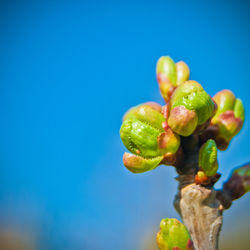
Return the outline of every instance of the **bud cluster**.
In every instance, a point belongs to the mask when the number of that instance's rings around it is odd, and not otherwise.
[[[208,123],[206,122],[211,118],[214,113],[215,105],[211,97],[206,93],[202,87],[198,82],[189,80],[183,83],[177,87],[170,100],[169,107],[169,112],[168,123],[172,130],[179,134],[183,136],[188,136],[195,132],[198,126],[201,126]]]
[[[133,154],[125,153],[123,159],[124,165],[131,171],[135,173],[139,173],[151,170],[158,166],[164,158],[164,155],[175,154],[180,146],[180,137],[169,128],[164,126],[166,121],[161,111],[161,107],[155,103],[145,103],[130,109],[124,116],[124,120],[120,130],[120,135],[125,147]]]
[[[162,164],[176,166],[177,172],[186,177],[191,176],[192,181],[200,185],[212,187],[219,178],[218,170],[217,149],[225,150],[231,140],[241,130],[244,120],[244,108],[240,99],[236,99],[233,93],[229,90],[223,90],[219,92],[212,98],[203,88],[201,84],[193,80],[189,80],[190,73],[189,68],[184,61],[176,63],[168,56],[163,56],[158,60],[156,70],[160,92],[166,103],[164,106],[158,104],[153,102],[144,103],[129,109],[124,116],[122,125],[120,131],[120,135],[123,143],[130,153],[124,153],[123,162],[126,168],[134,173],[141,173],[152,170]],[[176,219],[163,219],[160,224],[160,231],[157,235],[157,242],[160,250],[190,250],[194,249],[190,236],[185,226]],[[224,188],[227,194],[233,199],[237,199],[250,190],[250,169],[249,165],[235,170],[228,182],[224,184]],[[218,195],[223,193],[217,191]]]
[[[183,149],[186,150],[187,145],[181,145],[186,141],[181,137],[188,137],[192,135],[198,136],[201,146],[199,154],[199,168],[195,178],[196,183],[201,184],[205,184],[212,183],[211,178],[218,177],[217,147],[220,149],[225,149],[232,137],[238,133],[242,126],[244,119],[244,110],[243,105],[240,99],[236,99],[233,93],[227,89],[217,93],[212,99],[199,83],[193,80],[188,80],[190,73],[188,66],[182,61],[175,63],[169,56],[163,56],[158,60],[156,69],[158,81],[161,93],[167,105],[162,106],[153,102],[144,103],[134,107],[127,111],[123,118],[123,123],[120,130],[120,135],[123,143],[130,153],[125,153],[123,157],[124,165],[131,171],[135,173],[140,173],[155,169],[158,166],[162,164],[169,165],[177,165],[176,163],[183,154]]]

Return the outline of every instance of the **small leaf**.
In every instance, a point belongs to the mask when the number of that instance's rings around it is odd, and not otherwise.
[[[217,154],[217,149],[215,141],[211,139],[210,139],[205,143],[204,143],[200,149],[199,154],[199,166],[204,172],[206,176],[214,176],[216,173],[218,169]]]

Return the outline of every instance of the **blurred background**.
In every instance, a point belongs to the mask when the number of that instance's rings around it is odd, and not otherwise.
[[[220,188],[232,169],[250,160],[249,148],[250,100],[249,96],[250,40],[250,6],[249,1],[138,1],[50,1],[1,1],[0,8],[0,204],[0,250],[118,250],[156,250],[155,237],[161,219],[167,217],[180,218],[172,205],[177,186],[174,168],[162,166],[151,172],[135,175],[126,170],[122,163],[122,156],[125,150],[119,136],[119,130],[124,112],[132,106],[148,101],[163,102],[158,90],[155,74],[156,60],[163,55],[170,55],[175,61],[184,60],[191,68],[191,78],[200,82],[208,93],[212,95],[222,89],[229,88],[244,101],[246,109],[246,122],[241,132],[232,142],[228,150],[219,154],[220,171],[223,175],[215,187]],[[220,249],[249,249],[250,217],[249,213],[250,195],[246,195],[232,204],[231,210],[225,211],[220,243]]]

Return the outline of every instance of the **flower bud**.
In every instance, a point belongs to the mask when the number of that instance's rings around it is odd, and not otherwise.
[[[229,90],[223,90],[219,92],[213,98],[216,103],[218,107],[216,113],[212,119],[211,124],[218,127],[218,136],[216,136],[222,140],[223,140],[228,144],[233,137],[238,134],[238,133],[242,127],[244,120],[244,108],[242,103],[240,99],[235,99],[235,97],[233,93]]]
[[[204,143],[200,149],[199,154],[199,166],[204,172],[206,176],[214,176],[216,173],[218,169],[217,154],[217,149],[215,141],[211,139],[210,139],[205,143]]]
[[[164,152],[163,154],[171,153],[172,154],[176,153],[180,145],[180,137],[176,134],[169,128],[167,128],[166,131],[160,134],[157,139],[158,141],[158,147],[163,150],[160,152]]]
[[[176,77],[177,79],[176,70],[176,66],[174,62],[170,57],[166,56],[161,56],[163,57],[160,57],[157,63],[156,69],[157,77],[157,81],[158,81],[161,94],[165,101],[168,102],[176,86]]]
[[[171,98],[170,103],[170,115],[168,121],[170,128],[175,132],[180,134],[184,136],[188,136],[192,134],[196,127],[205,123],[210,119],[213,114],[215,108],[215,104],[209,95],[207,94],[199,83],[195,81],[186,81],[177,87]],[[181,125],[176,126],[176,118],[172,120],[171,113],[175,108],[181,106],[185,107],[185,110],[194,111],[192,112],[184,112],[184,108],[179,108],[183,113],[183,117],[184,115],[183,121],[185,124],[182,129],[179,129]],[[180,110],[176,110],[173,114],[173,118],[175,115]],[[177,124],[181,124],[181,120],[179,120]],[[187,125],[188,129],[184,129]],[[194,116],[193,112],[196,114]],[[188,124],[190,121],[190,125]],[[178,128],[176,131],[177,126]]]
[[[162,220],[160,224],[160,230],[158,233],[156,238],[158,246],[160,250],[193,250],[193,244],[191,240],[191,238],[184,224],[183,224],[176,219],[171,219],[167,218]]]
[[[134,173],[141,173],[152,170],[158,166],[161,162],[163,158],[163,156],[153,157],[155,158],[144,158],[140,156],[131,154],[129,153],[124,153],[123,158],[123,162],[126,168],[130,171]]]
[[[181,61],[180,60],[177,64],[176,62],[177,79],[177,85],[179,85],[184,82],[188,80],[189,79],[190,71],[188,66],[185,62]]]
[[[234,112],[232,111],[226,111],[219,116],[217,121],[217,125],[219,128],[219,132],[220,136],[229,141],[239,132],[243,124],[242,120],[240,118],[236,118]]]
[[[158,60],[156,69],[157,77],[157,81],[158,81],[161,94],[165,101],[168,102],[170,99],[176,87],[182,83],[188,80],[190,72],[188,67],[185,63],[185,62],[181,61],[175,64],[173,60],[168,56],[163,56]]]
[[[123,142],[126,148],[131,152],[140,155],[144,157],[153,157],[161,155],[161,153],[158,147],[157,139],[160,134],[159,130],[156,128],[135,118],[127,118],[123,123],[120,130],[120,135]]]
[[[226,89],[227,90],[223,90],[217,93],[213,98],[217,105],[217,110],[215,116],[212,118],[214,119],[218,116],[226,111],[231,110],[233,110],[235,100],[235,96],[234,95],[231,91]]]
[[[159,79],[158,75],[161,75],[161,79],[164,81],[168,80],[173,86],[176,86],[176,66],[173,60],[168,56],[164,56],[160,57],[157,63],[156,70],[158,80]]]
[[[144,172],[152,169],[159,165],[162,160],[164,155],[168,153],[172,154],[176,153],[180,145],[180,139],[179,135],[175,134],[168,126],[165,126],[166,121],[162,113],[158,112],[161,110],[160,107],[151,104],[150,105],[146,104],[140,105],[131,109],[125,114],[123,123],[120,130],[120,135],[123,142],[125,146],[129,151],[136,155],[124,154],[124,164],[127,168],[133,172]]]
[[[233,201],[234,200],[239,198],[242,196],[249,191],[250,191],[250,164],[245,165],[245,166],[234,169],[228,181],[223,185],[224,189],[225,190],[229,193]]]
[[[196,128],[197,126],[198,118],[195,112],[196,111],[186,109],[185,106],[177,106],[171,110],[168,121],[168,124],[171,128],[174,131],[178,134],[184,136],[188,136],[192,134]]]
[[[166,131],[161,131],[156,127],[152,126],[152,124],[143,121],[133,117],[125,120],[121,126],[120,135],[123,142],[126,148],[131,152],[135,154],[150,158],[150,157],[154,157],[162,155],[169,152],[174,153],[178,150],[180,144],[180,140],[179,136],[174,133],[169,129]]]

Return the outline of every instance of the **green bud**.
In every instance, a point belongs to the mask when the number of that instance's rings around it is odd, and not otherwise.
[[[123,142],[125,146],[130,152],[141,156],[145,158],[151,158],[161,156],[167,153],[176,153],[180,145],[180,139],[179,135],[175,134],[170,128],[163,129],[163,125],[166,123],[163,115],[159,112],[147,105],[142,105],[132,109],[126,113],[125,118],[120,130],[120,135]]]
[[[213,99],[217,105],[217,110],[215,116],[212,118],[215,119],[221,114],[229,110],[233,110],[234,105],[235,101],[235,97],[232,91],[226,89],[217,93],[213,98]]]
[[[183,83],[179,86],[178,87],[175,92],[174,95],[171,100],[171,104],[172,102],[173,104],[179,100],[195,92],[199,92],[203,91],[203,89],[201,85],[197,82],[193,80],[189,80]]]
[[[204,143],[200,149],[199,154],[199,166],[204,172],[206,176],[214,176],[216,173],[218,169],[217,154],[217,149],[215,141],[211,139],[210,139],[205,143]]]
[[[186,109],[185,106],[177,106],[170,111],[170,114],[168,120],[168,124],[171,129],[176,133],[183,136],[188,136],[192,134],[196,128],[197,127],[198,119],[198,118],[195,111]]]
[[[235,97],[233,93],[229,90],[223,90],[219,92],[213,98],[216,103],[218,107],[216,113],[212,119],[211,124],[215,126],[219,129],[217,137],[221,138],[228,143],[229,143],[232,138],[236,135],[237,135],[240,130],[242,127],[244,120],[244,107],[242,101],[239,99],[235,99]]]
[[[162,154],[158,146],[157,139],[160,134],[160,130],[148,124],[134,118],[127,118],[123,123],[120,130],[120,135],[123,142],[126,148],[131,152],[135,154],[141,155],[144,157],[152,157],[159,156]]]
[[[185,62],[181,61],[177,63],[176,63],[177,79],[177,85],[179,85],[184,82],[188,80],[189,78],[190,72],[189,68]]]
[[[176,86],[176,77],[177,79],[176,72],[176,67],[174,61],[168,56],[163,56],[161,57],[160,57],[157,63],[156,71],[157,75],[157,78],[159,78],[159,75],[163,75],[173,86]]]
[[[163,160],[163,156],[160,156],[152,158],[144,158],[140,156],[131,154],[129,153],[124,153],[123,160],[123,162],[126,168],[130,171],[134,173],[141,173],[155,169],[161,162]]]
[[[175,153],[176,153],[179,148],[180,144],[180,139],[179,135],[175,134],[170,128],[167,128],[164,132],[159,135],[157,139],[158,141],[158,145],[161,150],[161,151],[164,155],[168,153],[174,154]]]
[[[171,99],[171,104],[172,108],[179,106],[185,106],[187,109],[195,111],[198,117],[198,125],[200,125],[204,123],[213,115],[214,109],[214,103],[210,96],[207,94],[199,83],[195,81],[187,81],[183,83],[175,90],[175,91]]]
[[[157,235],[157,238],[156,238],[158,246],[160,250],[190,250],[194,249],[192,243],[191,238],[184,224],[183,224],[176,219],[171,219],[167,218],[162,220],[160,224],[160,230]]]
[[[217,125],[219,129],[219,135],[227,141],[229,142],[235,135],[237,135],[241,128],[243,124],[242,120],[240,118],[236,118],[234,112],[232,111],[226,111],[218,117],[217,124]]]
[[[170,116],[168,122],[172,125],[169,125],[175,132],[180,134],[184,136],[188,136],[192,134],[196,128],[196,127],[201,125],[205,123],[210,119],[214,112],[215,106],[213,101],[210,96],[206,93],[200,84],[195,81],[190,80],[183,83],[178,86],[172,96],[170,102]],[[180,106],[186,107],[184,108],[179,108],[173,112],[173,120],[171,116],[171,111]],[[184,114],[178,118],[174,114],[182,112]],[[184,127],[177,132],[176,127]],[[183,125],[181,126],[181,119],[183,119]],[[183,128],[187,131],[182,132]],[[189,110],[190,112],[184,111]],[[178,121],[177,123],[176,118]]]

